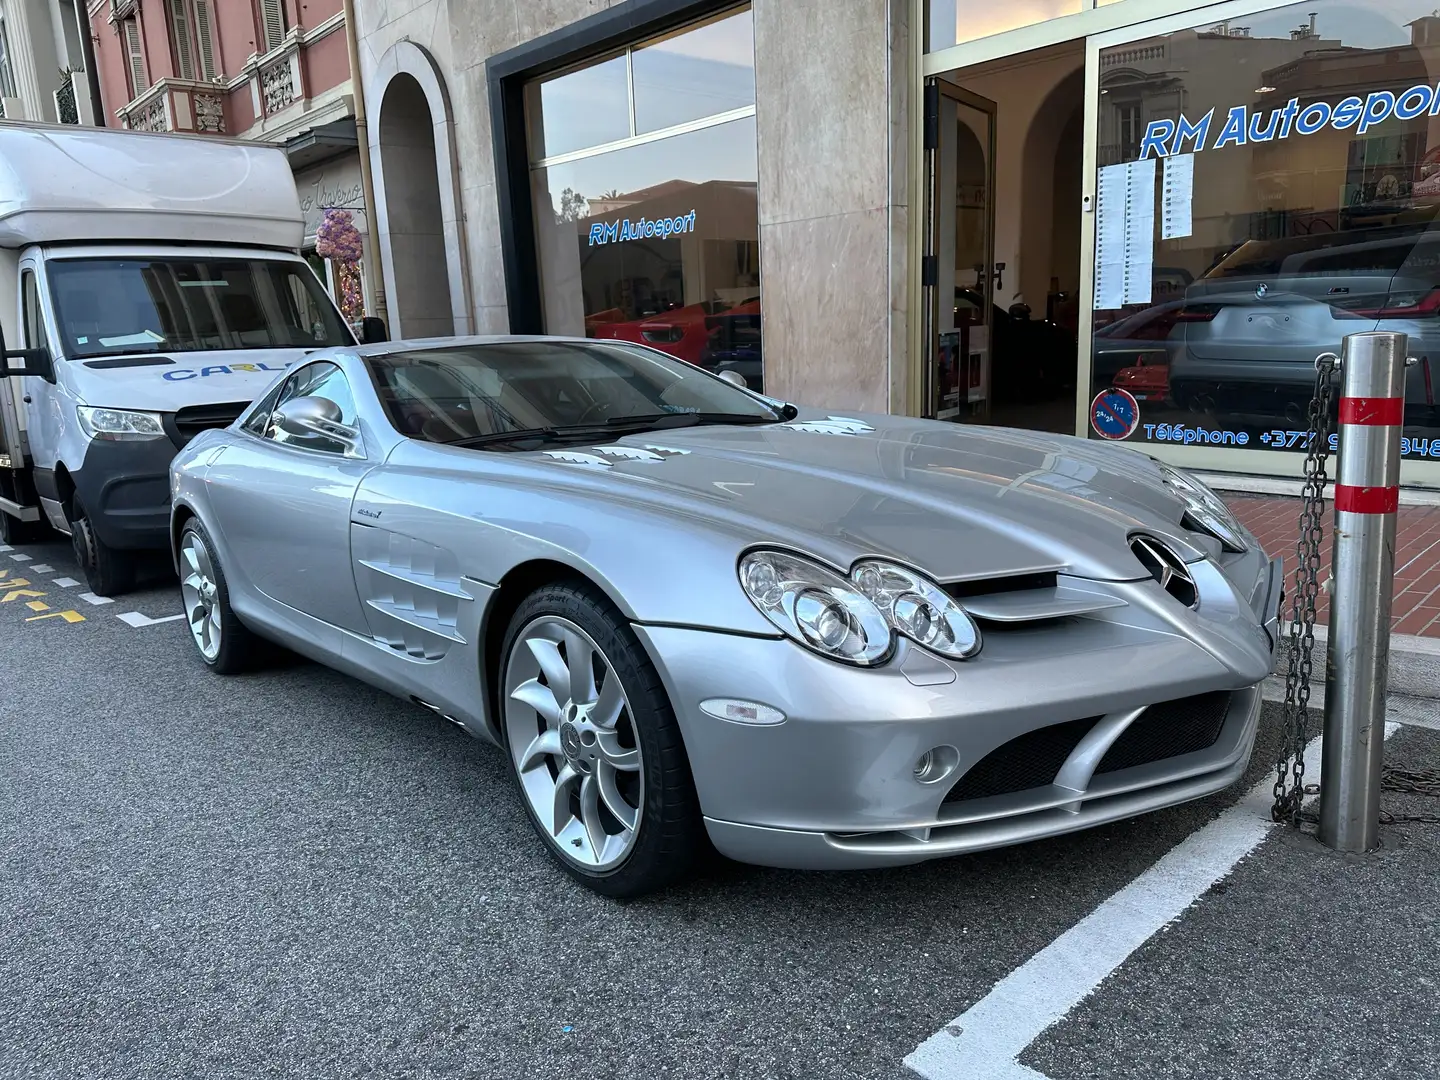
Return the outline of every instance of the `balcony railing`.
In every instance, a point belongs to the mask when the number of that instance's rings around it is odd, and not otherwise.
[[[215,84],[166,78],[118,111],[122,122],[132,130],[161,132],[170,131],[206,134],[224,134],[225,126],[222,92]]]
[[[59,122],[63,124],[80,125],[80,120],[77,91],[73,80],[74,72],[67,70],[61,70],[62,83],[54,95],[55,105]]]

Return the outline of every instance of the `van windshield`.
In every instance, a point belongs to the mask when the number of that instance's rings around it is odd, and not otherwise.
[[[63,355],[75,359],[144,353],[325,347],[354,343],[333,303],[306,264],[298,261],[256,258],[133,257],[56,259],[46,264]]]

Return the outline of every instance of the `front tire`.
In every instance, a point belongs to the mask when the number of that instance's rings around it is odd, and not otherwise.
[[[109,547],[96,534],[84,506],[76,496],[72,503],[71,537],[75,557],[91,591],[98,596],[107,597],[121,595],[134,587],[136,566],[132,555]]]
[[[662,889],[687,874],[705,843],[702,821],[677,720],[656,669],[623,617],[598,593],[586,585],[558,583],[539,589],[522,603],[512,619],[502,650],[501,723],[512,773],[532,824],[552,855],[571,876],[600,894],[617,898],[635,897]]]
[[[239,620],[231,608],[224,574],[207,532],[198,520],[192,518],[183,526],[179,546],[179,567],[181,582],[181,597],[187,626],[201,658],[213,670],[222,675],[237,674],[254,668],[261,654],[260,642]]]

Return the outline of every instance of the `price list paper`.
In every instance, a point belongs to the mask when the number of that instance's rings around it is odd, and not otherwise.
[[[1153,259],[1156,206],[1155,190],[1156,170],[1154,158],[1100,168],[1097,190],[1096,270],[1094,307],[1098,310],[1114,310],[1130,304],[1150,304],[1153,284]]]
[[[1191,236],[1193,231],[1192,214],[1195,157],[1192,153],[1167,156],[1164,160],[1162,188],[1162,239],[1175,239]]]

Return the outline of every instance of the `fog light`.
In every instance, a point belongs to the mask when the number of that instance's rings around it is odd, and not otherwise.
[[[784,722],[785,718],[784,714],[774,708],[758,703],[733,699],[709,699],[700,703],[701,710],[710,716],[730,722],[754,725],[776,725]]]
[[[958,750],[952,746],[942,744],[924,752],[915,763],[913,774],[917,782],[924,784],[933,784],[951,775],[959,764],[960,756]]]

